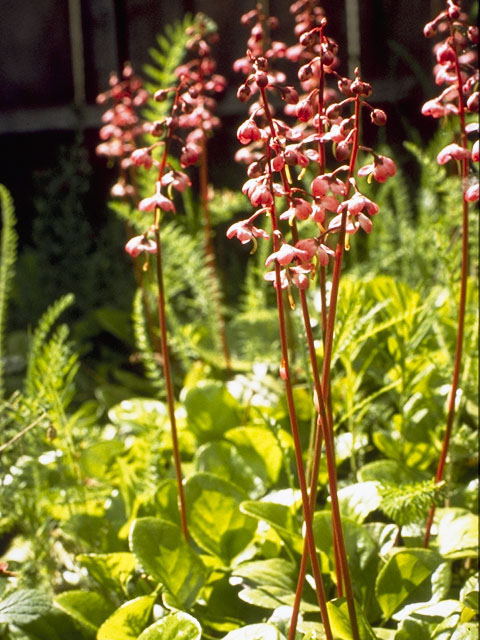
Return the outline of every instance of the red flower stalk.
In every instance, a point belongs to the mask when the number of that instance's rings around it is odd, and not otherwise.
[[[436,482],[440,482],[443,477],[456,410],[456,400],[461,370],[467,289],[468,267],[468,216],[469,202],[476,202],[479,196],[478,173],[473,185],[469,181],[469,172],[470,162],[478,162],[478,116],[479,104],[478,95],[479,73],[477,64],[478,27],[468,24],[468,15],[462,12],[460,4],[451,0],[447,0],[445,9],[424,27],[424,35],[430,38],[438,33],[445,37],[443,41],[434,47],[437,64],[434,69],[436,84],[440,86],[447,85],[438,96],[424,104],[422,113],[436,118],[443,117],[456,117],[458,124],[458,132],[454,141],[441,150],[437,157],[437,162],[442,165],[455,160],[459,171],[462,195],[462,258],[460,292],[458,308],[457,333],[452,381],[447,404],[446,426],[435,478]],[[425,529],[424,546],[428,548],[436,506],[432,505],[429,512]],[[466,119],[468,114],[476,114],[476,122],[467,125]],[[476,140],[470,149],[469,133],[476,134]]]

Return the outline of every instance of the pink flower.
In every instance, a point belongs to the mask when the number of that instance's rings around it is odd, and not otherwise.
[[[388,177],[393,177],[396,173],[396,166],[393,160],[384,156],[379,155],[374,158],[374,163],[365,166],[359,169],[358,174],[360,176],[367,176],[372,175],[375,180],[381,183],[384,183]]]
[[[465,201],[470,202],[475,202],[479,200],[479,184],[478,182],[469,187],[465,193]]]
[[[237,130],[237,137],[239,141],[243,144],[249,144],[250,142],[260,140],[261,136],[261,133],[255,122],[250,119],[241,124]]]
[[[308,275],[314,268],[312,264],[305,266],[295,266],[280,270],[280,285],[281,289],[285,289],[289,287],[291,283],[292,283],[300,289],[307,289],[309,285],[309,280]],[[275,270],[264,274],[264,279],[273,283],[275,287],[277,286]]]
[[[297,249],[300,249],[306,252],[308,256],[307,260],[311,260],[316,255],[317,255],[319,262],[322,266],[326,266],[328,264],[330,256],[334,256],[334,251],[326,245],[321,243],[317,238],[307,238],[299,241],[295,245]]]
[[[303,261],[308,260],[308,255],[306,251],[298,249],[291,245],[287,243],[283,243],[280,249],[269,256],[268,257],[265,262],[265,266],[269,266],[275,259],[280,265],[284,266],[288,264],[297,258]]]
[[[340,214],[346,207],[349,214],[355,216],[363,212],[365,212],[370,215],[378,213],[379,209],[378,205],[370,200],[366,197],[360,193],[356,193],[349,199],[340,204],[337,210]]]
[[[439,118],[443,117],[446,113],[445,107],[435,99],[431,99],[426,102],[422,107],[422,114],[425,116],[430,116],[434,118]]]
[[[295,111],[297,118],[303,122],[307,122],[314,114],[313,107],[308,100],[304,99],[297,103]]]
[[[146,169],[150,169],[153,163],[153,160],[148,148],[141,148],[136,150],[131,154],[131,158],[136,166],[145,166]]]
[[[328,195],[321,198],[314,203],[312,210],[311,219],[318,223],[322,224],[325,221],[326,211],[335,212],[337,211],[339,204],[338,200],[332,195]]]
[[[463,160],[464,158],[468,158],[470,154],[468,150],[462,147],[455,143],[451,143],[442,149],[437,156],[437,164],[443,165],[453,159],[459,160]]]
[[[152,196],[146,198],[140,201],[138,208],[141,211],[152,211],[158,208],[164,211],[170,211],[175,212],[175,208],[173,202],[169,199],[164,196],[160,193],[159,183],[157,183],[157,192]]]
[[[477,162],[479,162],[480,151],[479,150],[479,142],[480,141],[476,140],[473,145],[471,155],[472,161]]]
[[[269,239],[269,234],[265,230],[255,227],[251,221],[249,219],[245,220],[242,220],[231,225],[226,232],[226,236],[230,239],[236,236],[242,244],[245,244],[254,238],[260,237],[265,239]]]
[[[294,198],[292,204],[289,209],[280,215],[280,219],[291,219],[296,217],[299,220],[305,220],[309,217],[312,212],[312,207],[306,200],[299,198]]]
[[[180,192],[184,192],[187,187],[191,186],[191,181],[189,177],[183,172],[177,171],[170,171],[163,176],[161,182],[163,186],[167,186],[171,184],[173,188]]]
[[[157,245],[155,241],[146,237],[146,234],[132,237],[126,244],[125,247],[126,252],[130,254],[132,257],[136,257],[143,251],[150,253],[157,253]]]
[[[248,195],[251,202],[254,207],[261,206],[267,207],[273,205],[273,197],[269,189],[264,185],[257,185]]]

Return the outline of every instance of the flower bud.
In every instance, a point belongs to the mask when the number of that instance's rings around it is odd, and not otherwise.
[[[448,14],[451,20],[457,20],[460,16],[460,8],[450,0],[448,2]]]
[[[436,26],[434,22],[428,22],[425,26],[423,30],[423,33],[426,38],[431,38],[436,34],[437,30]]]
[[[479,92],[477,91],[471,95],[468,99],[466,104],[467,108],[470,112],[477,113],[479,110]]]
[[[372,123],[378,126],[383,126],[387,123],[387,118],[386,114],[383,110],[379,109],[375,109],[371,112],[370,116]]]
[[[241,84],[237,91],[237,98],[242,102],[246,102],[249,98],[251,94],[251,91],[248,85],[244,84]]]
[[[266,88],[268,85],[268,76],[263,72],[257,72],[255,75],[255,80],[258,87],[262,89]]]
[[[266,58],[262,56],[261,56],[257,58],[255,62],[257,70],[262,71],[267,71],[268,67],[268,62]]]
[[[344,95],[348,97],[352,97],[352,93],[351,88],[352,82],[349,78],[345,77],[341,77],[338,81],[337,85],[340,92]]]
[[[309,47],[315,44],[315,39],[316,39],[315,35],[315,30],[311,30],[302,34],[299,39],[300,44],[305,47]]]
[[[348,143],[344,142],[338,143],[334,153],[335,157],[337,161],[343,163],[349,158],[350,154],[350,147]]]
[[[154,100],[158,102],[162,102],[166,99],[168,95],[168,91],[164,89],[160,89],[155,92],[154,96]]]
[[[154,121],[151,126],[150,129],[150,134],[156,137],[160,137],[164,134],[165,130],[165,122],[163,121]]]
[[[479,28],[476,26],[469,26],[467,32],[468,38],[474,45],[478,44],[479,40]]]
[[[330,66],[334,63],[335,58],[333,54],[330,50],[325,50],[322,54],[321,58],[324,65],[326,66]]]
[[[285,87],[281,90],[282,99],[287,103],[285,104],[291,104],[293,105],[298,103],[299,101],[299,97],[297,92],[293,87],[289,86]]]
[[[262,167],[260,163],[255,161],[249,165],[248,170],[247,168],[247,173],[250,178],[255,178],[260,176],[263,172]]]
[[[313,71],[310,65],[306,64],[299,68],[298,73],[298,77],[300,81],[300,82],[304,82],[310,79],[313,75]]]
[[[313,108],[308,100],[304,99],[297,104],[296,108],[296,112],[297,118],[303,122],[307,122],[313,115]]]
[[[336,120],[341,114],[341,108],[338,103],[334,103],[327,108],[325,113],[326,117],[330,120]]]

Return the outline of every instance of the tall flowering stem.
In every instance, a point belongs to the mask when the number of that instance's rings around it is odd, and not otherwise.
[[[437,162],[442,165],[452,160],[457,161],[461,183],[462,199],[462,249],[460,289],[458,307],[457,332],[452,380],[447,403],[447,415],[442,447],[435,477],[436,482],[440,482],[443,478],[456,411],[457,397],[462,365],[469,255],[468,219],[469,215],[469,202],[479,201],[478,170],[476,180],[470,184],[469,177],[470,162],[479,162],[478,124],[479,96],[478,88],[479,78],[476,49],[479,37],[479,27],[468,25],[468,17],[453,0],[447,0],[445,9],[438,14],[435,19],[425,26],[424,31],[425,37],[434,37],[438,32],[444,35],[445,39],[435,47],[437,63],[435,70],[436,85],[447,85],[437,98],[428,101],[422,108],[424,115],[435,117],[457,117],[459,126],[458,139],[441,150],[437,157]],[[424,538],[424,546],[428,548],[436,506],[432,504],[427,519]],[[466,118],[468,114],[477,114],[477,121],[467,124]],[[469,133],[476,134],[471,150],[468,137]]]
[[[238,129],[237,136],[244,148],[235,157],[248,165],[248,179],[242,189],[257,210],[247,219],[236,222],[226,231],[229,238],[236,237],[244,244],[252,240],[255,250],[257,238],[268,238],[269,234],[255,222],[265,213],[271,217],[273,251],[264,264],[274,268],[264,276],[276,289],[282,358],[279,372],[285,384],[303,504],[306,534],[289,634],[289,640],[294,639],[308,557],[316,579],[316,560],[309,532],[315,506],[321,451],[325,445],[332,510],[332,522],[338,596],[345,594],[353,640],[359,640],[359,631],[338,503],[334,443],[333,413],[330,401],[330,379],[335,321],[343,254],[352,234],[361,229],[370,234],[372,228],[372,216],[378,212],[378,206],[362,194],[357,183],[357,175],[383,182],[395,174],[395,165],[392,160],[363,147],[373,158],[373,162],[356,171],[361,107],[369,109],[372,123],[381,127],[386,121],[386,114],[365,101],[373,89],[360,78],[358,69],[353,80],[338,75],[338,45],[324,33],[327,22],[324,10],[313,0],[298,0],[290,6],[296,21],[295,32],[300,41],[291,47],[270,39],[270,31],[276,27],[276,19],[264,16],[259,6],[242,17],[242,23],[252,25],[247,56],[237,61],[234,68],[247,76],[236,95],[244,103],[257,94],[248,118]],[[306,491],[303,464],[292,392],[292,383],[285,326],[285,299],[284,290],[291,307],[295,307],[295,291],[300,299],[314,390],[313,404],[317,414],[313,451],[310,492]],[[319,274],[322,297],[322,337],[325,351],[321,377],[306,294],[310,283]],[[302,65],[297,69],[301,92],[286,84],[286,76],[272,68],[272,62],[281,56]],[[286,117],[297,118],[294,127],[279,118],[268,100],[275,92],[284,101]],[[333,257],[334,262],[329,309],[327,305],[326,269]],[[301,224],[308,219],[318,231],[312,237],[301,237]],[[309,190],[301,180],[309,164],[315,171]],[[277,215],[276,197],[285,198],[288,209]],[[339,165],[332,172],[326,173],[327,160],[332,155]],[[287,242],[280,222],[286,220],[293,240]],[[318,596],[326,632],[330,625]],[[336,89],[327,86],[327,78],[336,80]],[[326,145],[332,145],[332,154],[327,152]],[[331,240],[336,237],[335,249]]]

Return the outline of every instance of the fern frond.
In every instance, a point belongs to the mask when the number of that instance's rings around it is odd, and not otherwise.
[[[436,483],[434,479],[424,481],[411,484],[407,483],[399,485],[392,483],[381,483],[378,487],[378,492],[381,498],[380,509],[390,518],[400,526],[423,521],[427,515],[429,509],[432,504],[439,505],[444,496],[445,482]]]
[[[73,294],[67,294],[51,305],[42,316],[34,333],[31,346],[28,357],[27,371],[25,379],[25,390],[27,395],[34,395],[37,383],[36,377],[38,370],[39,362],[42,356],[42,350],[45,344],[47,337],[58,318],[67,308],[73,304],[74,300]]]
[[[154,353],[148,333],[142,298],[142,290],[138,289],[134,297],[132,317],[133,327],[136,346],[139,351],[146,375],[152,384],[152,386],[162,394],[165,389],[163,374]]]
[[[16,220],[13,203],[12,199],[7,189],[2,185],[0,185],[0,203],[2,214],[1,257],[0,264],[0,400],[4,397],[5,391],[4,376],[5,350],[4,346],[6,331],[6,320],[9,297],[11,292],[14,275],[14,269],[17,253],[17,243],[18,239],[15,229]]]

